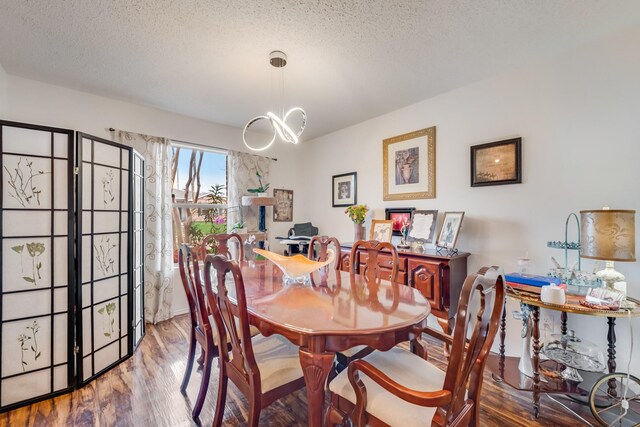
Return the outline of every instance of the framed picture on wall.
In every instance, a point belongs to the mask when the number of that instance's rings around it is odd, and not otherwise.
[[[376,240],[380,242],[390,242],[392,237],[392,220],[381,220],[373,219],[371,223],[370,236],[370,240]]]
[[[507,140],[473,146],[471,148],[471,187],[499,185],[522,183],[521,137]]]
[[[383,197],[384,201],[393,200],[403,200],[435,198],[435,152],[436,136],[435,127],[432,127],[401,135],[383,140]]]
[[[436,241],[436,245],[450,249],[454,249],[457,240],[461,225],[464,216],[464,212],[445,212],[443,221]]]
[[[409,225],[411,222],[412,214],[415,208],[385,208],[385,220],[392,220],[392,229],[393,235],[397,236],[401,236],[401,230],[404,224]]]
[[[345,207],[357,204],[357,172],[348,173],[332,176],[332,207]]]
[[[289,222],[293,221],[293,190],[278,189],[274,189],[274,198],[276,199],[275,204],[273,208],[273,222]]]

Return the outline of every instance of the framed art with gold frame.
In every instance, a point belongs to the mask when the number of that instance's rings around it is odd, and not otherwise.
[[[436,128],[434,126],[383,140],[383,200],[403,200],[436,198],[435,186],[435,160]]]
[[[393,227],[393,220],[383,220],[373,219],[371,223],[370,236],[370,240],[376,240],[382,242],[391,242]]]

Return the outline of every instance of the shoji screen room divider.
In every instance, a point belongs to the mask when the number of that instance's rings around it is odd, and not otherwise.
[[[69,391],[86,383],[130,356],[144,334],[142,273],[143,197],[143,158],[129,147],[70,130],[0,121],[0,160],[2,167],[0,225],[0,259],[2,271],[0,275],[0,412]]]

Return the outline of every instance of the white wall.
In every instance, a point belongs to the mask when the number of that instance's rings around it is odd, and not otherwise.
[[[604,206],[640,210],[640,54],[640,29],[635,29],[542,63],[525,66],[518,70],[462,88],[322,137],[306,144],[306,156],[314,160],[307,165],[305,192],[314,195],[305,206],[307,216],[325,233],[333,234],[342,241],[353,241],[353,227],[341,208],[331,208],[331,175],[358,171],[358,202],[373,207],[373,218],[384,218],[384,208],[408,206],[443,211],[466,211],[457,247],[471,253],[468,270],[473,271],[484,265],[501,265],[507,271],[515,271],[517,258],[529,252],[534,271],[544,274],[551,265],[550,256],[563,262],[563,252],[546,248],[547,240],[563,240],[565,219],[569,213]],[[402,202],[384,202],[382,196],[382,139],[431,126],[436,126],[437,199]],[[523,137],[523,184],[475,188],[470,187],[470,146],[515,137]],[[600,318],[570,316],[569,326],[584,337],[606,343],[606,322]],[[618,330],[619,369],[626,371],[629,346],[628,320],[620,320]],[[632,295],[640,298],[640,269],[638,263],[617,263],[617,268],[627,276]],[[509,333],[509,352],[519,353],[519,327],[511,320]],[[637,346],[633,372],[640,372],[640,345]],[[635,341],[640,344],[640,326],[636,326]],[[594,264],[586,260],[584,264],[589,269]],[[556,318],[555,331],[560,329]]]
[[[241,129],[185,116],[149,107],[138,105],[15,76],[9,74],[6,78],[6,111],[0,110],[3,119],[79,130],[103,138],[110,139],[110,127],[200,144],[244,151],[241,133]],[[284,188],[294,190],[294,217],[296,221],[302,220],[300,213],[305,202],[301,184],[297,178],[303,169],[297,159],[303,147],[281,143],[266,151],[263,155],[279,158],[271,164],[270,181],[272,188]],[[274,238],[287,232],[293,223],[270,223],[272,216],[271,208],[267,208],[267,216],[271,247],[277,250],[282,249]],[[178,274],[174,274],[174,313],[184,313],[188,309]],[[0,67],[0,109],[2,105],[4,74]]]
[[[0,65],[0,115],[4,115],[6,113],[7,101],[6,85],[7,75],[1,64]]]

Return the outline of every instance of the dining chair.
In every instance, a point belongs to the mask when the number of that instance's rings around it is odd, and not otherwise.
[[[463,285],[457,311],[453,337],[428,327],[416,327],[414,343],[417,355],[396,346],[385,352],[380,351],[353,362],[330,383],[330,407],[326,414],[326,426],[350,423],[357,426],[371,425],[380,426],[422,425],[441,426],[479,426],[479,403],[485,363],[497,331],[504,302],[504,278],[498,272],[496,267],[482,269],[466,277]],[[423,332],[452,345],[452,351],[446,371],[441,370],[427,360],[426,343],[421,340]]]
[[[217,234],[210,234],[205,236],[201,244],[201,248],[203,255],[203,259],[209,252],[209,246],[212,242],[216,242],[216,254],[220,254],[225,256],[230,259],[235,259],[239,261],[244,261],[244,243],[241,236],[235,233],[228,233],[230,234],[221,233]],[[238,257],[234,258],[231,253],[229,246],[229,241],[233,239],[237,240],[238,246]]]
[[[337,238],[326,236],[313,236],[309,243],[308,255],[306,256],[310,259],[321,262],[326,261],[328,257],[328,251],[329,245],[333,243],[335,250],[335,263],[334,268],[338,271],[341,267],[340,244]],[[319,251],[315,251],[316,243],[319,247]]]
[[[198,419],[207,393],[213,360],[219,353],[217,344],[218,336],[211,323],[200,279],[200,265],[196,255],[188,245],[182,244],[179,249],[179,271],[189,306],[190,320],[190,329],[189,350],[186,368],[181,386],[181,393],[186,396],[186,390],[191,377],[197,344],[201,346],[202,354],[198,362],[202,367],[202,378],[198,393],[192,412],[192,418]]]
[[[379,281],[383,278],[392,281],[397,281],[399,260],[398,253],[394,245],[389,242],[381,242],[374,240],[365,241],[361,240],[353,244],[350,254],[351,263],[350,272],[355,274],[358,262],[355,261],[359,249],[360,251],[360,259],[364,253],[367,257],[365,264],[360,263],[359,274],[365,277],[368,282]],[[379,257],[380,252],[384,250],[390,251],[391,259],[389,266],[391,267],[390,274],[387,274],[388,268],[383,270],[381,265],[382,261]]]
[[[208,255],[205,260],[204,278],[206,295],[221,342],[228,338],[231,343],[231,357],[227,351],[220,351],[218,394],[213,425],[221,426],[223,421],[228,379],[230,379],[245,396],[249,402],[248,425],[253,427],[258,425],[261,409],[282,397],[305,386],[299,355],[299,349],[282,336],[275,334],[268,337],[260,335],[251,338],[244,282],[239,266],[235,261],[231,261],[220,255]],[[212,273],[216,274],[216,292],[212,286]],[[235,294],[235,303],[230,298],[229,293]]]
[[[350,255],[351,264],[350,269],[350,274],[355,274],[358,264],[356,256],[359,248],[361,254],[366,252],[367,258],[365,264],[360,264],[359,274],[365,277],[365,281],[371,284],[378,283],[382,280],[384,275],[391,281],[397,281],[399,258],[395,246],[388,242],[381,242],[373,240],[367,241],[360,240],[354,243],[351,250]],[[361,345],[336,353],[336,371],[339,372],[345,369],[351,361],[356,360],[369,354],[374,350],[367,346]],[[390,274],[387,275],[385,270],[381,268],[379,257],[379,253],[384,250],[388,250],[391,255],[391,259],[390,263],[391,269]]]

